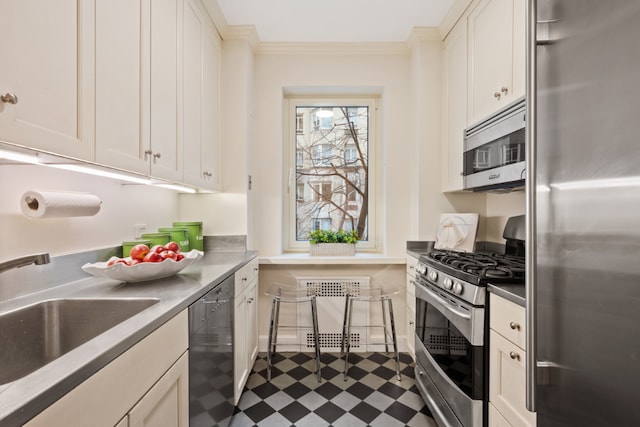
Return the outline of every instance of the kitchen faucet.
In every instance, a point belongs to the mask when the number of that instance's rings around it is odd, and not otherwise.
[[[22,257],[0,263],[0,273],[8,270],[25,266],[32,264],[39,265],[46,264],[50,263],[50,257],[49,253],[41,253],[43,254],[31,255]]]

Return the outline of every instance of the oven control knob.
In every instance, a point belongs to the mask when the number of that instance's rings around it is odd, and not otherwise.
[[[416,272],[420,274],[425,274],[427,270],[427,269],[426,265],[422,264],[417,264],[416,268]]]
[[[464,289],[462,284],[459,282],[455,282],[455,283],[453,286],[453,292],[458,295],[460,295],[462,294]]]
[[[435,282],[438,278],[438,274],[437,271],[433,270],[432,269],[429,273],[429,279]]]
[[[445,278],[443,283],[446,290],[451,290],[453,286],[453,280],[450,278]]]

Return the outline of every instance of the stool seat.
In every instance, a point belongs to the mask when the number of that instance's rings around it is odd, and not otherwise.
[[[397,380],[401,380],[399,357],[395,324],[395,320],[393,310],[392,297],[400,292],[398,288],[394,287],[372,286],[372,287],[356,285],[347,288],[345,294],[345,309],[343,321],[342,344],[341,351],[345,356],[344,379],[348,380],[348,373],[349,365],[348,361],[351,343],[351,327],[356,326],[366,328],[381,328],[383,331],[384,341],[380,343],[384,345],[386,353],[389,353],[389,345],[393,346]],[[382,317],[383,321],[382,325],[353,325],[352,320],[353,304],[358,303],[381,303]],[[387,315],[389,318],[389,324],[387,324]]]
[[[316,371],[319,383],[321,380],[320,353],[316,297],[320,290],[313,288],[301,288],[277,283],[273,283],[265,292],[265,294],[272,297],[272,306],[268,339],[267,362],[267,380],[271,380],[272,357],[277,349],[277,337],[279,328],[302,328],[299,326],[288,326],[279,324],[280,304],[285,303],[297,304],[306,303],[310,304],[313,334],[315,349]]]

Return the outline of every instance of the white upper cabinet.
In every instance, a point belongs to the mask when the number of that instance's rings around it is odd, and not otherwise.
[[[524,94],[524,49],[524,0],[480,0],[468,17],[469,62],[468,66],[469,78],[468,123],[472,124],[483,119],[500,108]]]
[[[467,54],[467,30],[466,25],[457,25],[444,41],[443,56],[443,74],[444,78],[443,115],[444,120],[443,133],[444,138],[442,171],[442,191],[455,191],[463,189],[463,133],[467,123]]]
[[[221,47],[221,41],[209,18],[197,0],[186,0],[184,10],[183,70],[184,84],[183,103],[184,109],[183,113],[184,173],[184,182],[213,190],[218,190],[218,151],[219,129],[219,90]]]
[[[0,55],[3,64],[0,70],[0,123],[0,140],[31,147],[84,160],[92,160],[94,155],[93,130],[93,78],[94,74],[93,45],[93,24],[94,10],[91,2],[80,2],[73,0],[38,1],[34,0],[11,1],[3,0],[0,4],[0,15],[2,19],[3,34],[0,38]]]
[[[182,181],[182,147],[178,132],[179,71],[178,58],[178,37],[182,6],[182,0],[115,0],[108,2],[97,2],[96,25],[96,161],[102,164],[180,182]]]

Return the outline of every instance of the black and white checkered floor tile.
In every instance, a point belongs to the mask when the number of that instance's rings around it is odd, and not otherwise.
[[[436,426],[414,383],[414,365],[408,354],[401,354],[401,382],[395,376],[394,359],[382,353],[351,353],[348,380],[344,380],[343,370],[345,361],[336,354],[321,354],[322,381],[318,382],[317,376],[314,372],[315,362],[311,355],[300,353],[280,353],[275,355],[271,382],[267,381],[265,354],[260,354],[255,364],[234,414],[230,427],[281,427],[285,426],[308,427],[346,426],[350,427],[371,426],[391,427],[400,426],[432,427]]]

